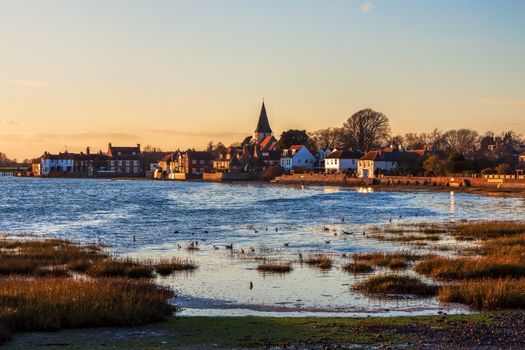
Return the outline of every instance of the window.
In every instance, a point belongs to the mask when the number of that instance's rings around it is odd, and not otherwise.
[[[197,164],[197,162],[194,158],[192,161],[192,164]]]
[[[201,165],[204,164],[204,160],[201,159],[200,162]]]

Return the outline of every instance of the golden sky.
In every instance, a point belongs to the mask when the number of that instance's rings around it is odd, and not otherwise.
[[[512,130],[525,134],[525,51],[522,35],[525,31],[525,4],[520,1],[495,2],[445,1],[406,2],[401,0],[379,1],[333,0],[283,0],[66,1],[19,0],[0,3],[0,151],[20,160],[41,155],[45,151],[81,151],[87,146],[104,151],[108,142],[118,145],[149,144],[168,150],[191,147],[203,148],[208,141],[229,143],[241,140],[254,131],[263,96],[266,102],[271,125],[276,135],[289,128],[313,130],[331,126],[339,126],[354,112],[368,106],[389,116],[394,134],[466,127],[482,131]]]

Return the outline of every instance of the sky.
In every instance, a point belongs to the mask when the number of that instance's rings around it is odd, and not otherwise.
[[[204,148],[208,141],[229,143],[241,140],[254,132],[263,97],[266,103],[271,126],[276,135],[289,128],[312,130],[341,125],[351,115],[362,108],[372,108],[388,116],[394,134],[468,127],[482,132],[512,130],[525,135],[525,0],[425,0],[106,0],[0,0],[0,151],[20,160],[40,156],[43,152],[80,151],[86,148],[106,150],[108,141],[115,145],[149,144],[165,150]]]

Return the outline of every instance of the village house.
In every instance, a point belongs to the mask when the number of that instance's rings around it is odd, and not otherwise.
[[[174,164],[173,169],[173,173],[184,174],[190,178],[202,178],[202,174],[206,172],[213,172],[213,162],[214,158],[209,152],[188,150],[187,152],[178,152],[177,160]]]
[[[217,155],[213,162],[213,167],[216,172],[236,173],[241,171],[242,167],[238,157],[240,152],[241,151],[233,147],[229,147],[226,151],[221,153]]]
[[[363,157],[363,153],[357,151],[345,150],[337,150],[324,158],[324,169],[326,173],[341,173],[350,170],[357,171],[359,159]]]
[[[109,143],[108,146],[108,150],[106,154],[109,157],[107,169],[108,172],[118,176],[140,176],[144,174],[142,167],[142,161],[140,145],[129,147],[116,147]]]
[[[53,173],[66,175],[69,174],[73,174],[75,158],[75,154],[67,152],[56,154],[51,154],[46,151],[40,159],[40,169],[36,171],[41,174],[39,176],[49,176],[53,174]]]
[[[414,161],[419,157],[425,155],[426,150],[413,150],[405,151],[394,145],[390,147],[381,150],[371,151],[367,152],[358,162],[358,172],[357,170],[358,177],[365,178],[374,178],[378,172],[388,172],[394,170],[398,166],[400,162],[407,162]]]
[[[525,151],[522,151],[519,156],[519,163],[525,163]]]
[[[280,165],[287,171],[303,169],[304,170],[309,170],[313,169],[315,158],[305,145],[293,145],[288,149],[284,149],[281,154]]]

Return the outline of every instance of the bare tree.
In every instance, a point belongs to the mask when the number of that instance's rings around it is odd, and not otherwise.
[[[390,127],[388,118],[383,114],[370,109],[364,109],[351,116],[343,125],[342,139],[346,147],[351,147],[365,151],[380,147],[388,140],[390,133]]]
[[[468,129],[460,129],[456,130],[448,130],[444,135],[449,153],[461,154],[465,156],[472,156],[476,152],[477,146],[478,136],[478,132],[474,130]]]
[[[338,148],[342,146],[342,132],[341,128],[327,128],[325,129],[321,129],[310,133],[310,138],[315,144],[318,149],[331,149]]]

